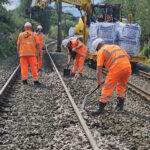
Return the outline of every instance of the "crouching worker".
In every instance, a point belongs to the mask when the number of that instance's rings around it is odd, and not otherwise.
[[[68,64],[70,64],[71,56],[74,60],[74,64],[71,76],[73,76],[73,78],[78,70],[79,70],[79,77],[82,77],[84,65],[85,58],[88,50],[86,46],[77,38],[75,37],[73,37],[69,39],[65,39],[63,42],[63,44],[66,48],[67,46],[68,54]]]
[[[93,113],[96,115],[102,114],[107,103],[110,99],[113,91],[116,86],[117,107],[116,105],[116,109],[119,110],[123,110],[124,100],[125,102],[125,97],[126,85],[131,74],[131,67],[128,54],[127,55],[126,51],[117,45],[105,45],[102,38],[101,40],[100,38],[93,41],[92,46],[95,51],[99,51],[97,53],[97,74],[98,86],[102,86],[101,85],[102,70],[103,66],[103,64],[108,72],[106,77],[104,87],[103,85],[102,92],[100,98],[99,108],[97,112]]]
[[[38,38],[36,33],[32,32],[32,27],[31,23],[28,22],[24,24],[25,31],[19,34],[18,40],[17,42],[18,54],[20,58],[21,74],[23,84],[27,84],[28,74],[28,67],[30,64],[31,70],[31,71],[35,86],[36,85],[40,85],[40,82],[38,80],[37,61],[37,57],[38,53],[40,56],[40,49],[41,51],[40,44],[39,38]]]

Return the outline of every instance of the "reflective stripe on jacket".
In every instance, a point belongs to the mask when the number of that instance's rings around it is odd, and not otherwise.
[[[40,42],[42,49],[45,44],[44,39],[44,35],[45,34],[42,33],[38,34],[38,35]]]
[[[103,58],[103,64],[108,71],[112,66],[120,61],[121,58],[122,60],[122,61],[126,62],[130,64],[129,60],[128,56],[129,57],[127,53],[126,53],[124,49],[123,49],[117,45],[105,45],[99,50],[98,55],[99,59],[98,57],[97,60],[100,65],[102,63],[99,63]],[[99,56],[100,52],[102,56]],[[123,57],[124,59],[122,59]]]
[[[36,33],[35,33],[31,31],[26,31],[22,33],[20,33],[19,37],[20,43],[19,52],[19,56],[36,56],[37,54],[36,44],[34,38],[34,37]]]
[[[84,57],[86,57],[87,52],[88,50],[86,46],[80,41],[79,40],[77,47],[79,45],[83,45],[75,51],[77,53]],[[76,45],[75,47],[71,46],[72,49],[76,48]]]

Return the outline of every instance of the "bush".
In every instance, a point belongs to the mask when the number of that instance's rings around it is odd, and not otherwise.
[[[12,33],[14,34],[5,35],[6,38],[1,38],[0,41],[0,58],[3,58],[1,57],[6,58],[8,57],[8,55],[12,54],[12,53],[17,51],[16,41],[17,37],[17,34],[16,33]]]
[[[140,55],[146,56],[149,60],[150,58],[150,41],[148,44],[144,46],[140,53]]]

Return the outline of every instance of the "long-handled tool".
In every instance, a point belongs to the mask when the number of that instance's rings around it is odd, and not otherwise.
[[[85,109],[85,106],[88,100],[88,97],[92,95],[95,91],[101,87],[102,86],[97,86],[97,87],[93,89],[90,93],[85,96],[82,104],[82,109]],[[103,81],[102,84],[104,83]]]

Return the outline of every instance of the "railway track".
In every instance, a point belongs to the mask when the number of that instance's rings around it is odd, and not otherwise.
[[[46,51],[48,60],[45,65],[46,67],[46,71],[39,74],[43,77],[42,81],[46,84],[50,84],[49,79],[54,87],[56,86],[54,91],[51,86],[43,85],[38,88],[33,86],[32,82],[29,81],[29,85],[26,86],[22,85],[20,80],[17,80],[18,78],[20,66],[17,66],[13,73],[5,84],[0,91],[0,104],[6,102],[5,105],[1,106],[3,108],[3,112],[1,108],[0,115],[1,115],[0,134],[1,132],[0,138],[1,140],[0,145],[0,149],[14,149],[12,148],[27,149],[47,148],[50,149],[69,149],[74,147],[78,149],[84,148],[97,150],[99,149],[92,135],[74,101],[64,82],[47,50]],[[47,65],[49,64],[49,60],[52,66],[55,71],[51,73],[50,70],[52,69],[47,69]],[[44,127],[50,123],[49,117],[52,121],[53,125],[49,125],[48,127]],[[47,131],[51,129],[54,129],[53,133]],[[49,78],[49,74],[51,74],[51,79]],[[52,103],[55,98],[55,104]],[[68,141],[68,137],[72,139]],[[67,106],[65,105],[70,105],[71,102],[71,106]],[[48,102],[50,98],[51,102]],[[61,105],[58,105],[60,101]],[[4,117],[4,113],[7,115]],[[53,136],[49,137],[49,134]],[[61,106],[64,104],[65,106]],[[51,140],[53,141],[51,144]],[[63,103],[62,100],[63,97]],[[59,128],[59,130],[56,129]]]
[[[85,133],[87,137],[89,142],[90,142],[91,147],[95,150],[98,150],[99,149],[96,143],[96,142],[93,137],[83,118],[79,110],[72,97],[67,87],[60,74],[52,58],[47,49],[47,46],[46,48],[46,52],[49,57],[50,60],[53,65],[53,66],[59,77],[59,79],[60,79],[63,86],[69,98],[71,104],[81,125],[84,130]]]
[[[146,71],[138,70],[138,74],[143,77],[149,79],[150,79],[150,73],[144,72]]]
[[[89,112],[95,110],[96,103],[98,98],[97,95],[91,98],[88,108],[88,112],[83,111],[81,108],[81,104],[85,94],[86,94],[95,80],[92,80],[96,71],[89,70],[89,75],[84,79],[62,78],[61,73],[65,65],[65,61],[51,56],[46,47],[46,57],[44,67],[44,71],[40,72],[41,80],[44,85],[39,88],[34,87],[30,81],[28,86],[22,86],[20,80],[16,80],[18,75],[19,65],[16,69],[13,74],[0,92],[0,102],[5,102],[3,106],[1,105],[3,109],[0,113],[1,117],[0,123],[1,135],[0,149],[13,149],[11,148],[30,149],[44,148],[51,149],[70,149],[70,147],[74,149],[83,149],[81,148],[90,149],[123,149],[140,148],[146,145],[150,149],[149,140],[149,128],[150,130],[149,121],[150,117],[149,113],[150,107],[144,102],[139,104],[142,108],[135,109],[134,112],[129,109],[125,110],[123,113],[115,111],[113,111],[111,105],[108,105],[108,110],[105,115],[100,118],[91,116]],[[139,107],[128,103],[128,108],[132,107]],[[140,102],[135,99],[130,102],[136,101],[136,105]],[[55,41],[52,41],[52,48],[55,43]],[[130,99],[131,95],[126,97]],[[135,97],[135,93],[133,93],[133,97]],[[142,95],[142,97],[148,98]],[[113,104],[115,102],[109,102]],[[143,126],[143,120],[145,123]],[[56,54],[60,57],[61,55]],[[79,124],[80,120],[81,127]],[[58,64],[60,65],[58,69]]]
[[[101,143],[101,147],[103,144],[99,141],[107,141],[111,143],[108,147],[103,149],[112,149],[113,146],[117,149],[113,143],[118,139],[119,143],[125,144],[119,149],[124,149],[126,146],[126,149],[143,149],[141,148],[149,149],[150,145],[148,144],[150,132],[148,131],[150,128],[149,124],[150,118],[150,109],[149,102],[146,97],[144,98],[132,90],[127,90],[126,100],[125,107],[123,112],[119,112],[115,110],[116,103],[115,98],[115,93],[114,93],[110,102],[106,107],[106,111],[104,115],[100,117],[101,118],[92,116],[91,112],[96,111],[100,92],[98,91],[91,96],[86,107],[86,111],[83,111],[81,106],[85,95],[93,88],[97,85],[96,78],[96,71],[92,69],[85,65],[84,71],[85,70],[83,78],[78,78],[78,74],[75,78],[67,78],[63,77],[63,81],[64,80],[79,109],[82,113],[85,120],[95,138],[97,143]],[[51,54],[54,61],[61,74],[63,74],[63,70],[66,66],[67,58],[65,53],[59,53],[52,52]],[[53,51],[53,47],[49,47],[49,51]],[[100,136],[96,133],[100,133]],[[102,138],[105,137],[105,140]]]

